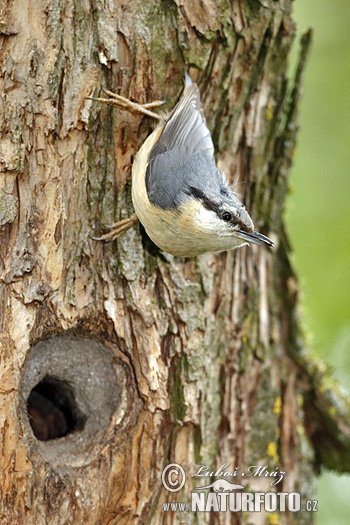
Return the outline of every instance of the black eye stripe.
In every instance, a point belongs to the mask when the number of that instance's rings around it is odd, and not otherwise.
[[[234,226],[239,226],[239,229],[243,231],[249,231],[246,225],[242,223],[242,221],[235,215],[227,210],[223,211],[221,207],[217,204],[208,199],[204,193],[199,189],[191,186],[188,190],[187,194],[197,199],[202,201],[203,206],[207,209],[216,213],[218,217],[226,222],[230,222]],[[224,219],[223,215],[227,213],[230,215],[230,218]],[[244,207],[240,204],[241,208]]]
[[[204,207],[209,210],[216,212],[214,213],[219,213],[219,208],[217,204],[214,203],[209,199],[206,196],[202,191],[197,188],[194,187],[190,187],[189,190],[190,190],[189,194],[193,197],[202,201]]]

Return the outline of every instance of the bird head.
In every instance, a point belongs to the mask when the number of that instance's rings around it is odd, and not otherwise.
[[[188,199],[184,206],[189,210],[192,217],[192,223],[190,226],[207,249],[204,251],[221,251],[233,249],[248,244],[255,244],[264,246],[273,247],[274,245],[273,241],[264,235],[256,231],[252,220],[246,209],[228,185],[224,183],[221,187],[207,188],[205,192],[197,187],[190,187],[188,193]]]

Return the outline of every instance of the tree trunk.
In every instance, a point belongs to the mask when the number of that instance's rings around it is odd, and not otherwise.
[[[164,512],[163,502],[190,501],[192,487],[210,484],[216,477],[194,478],[200,464],[214,471],[227,462],[226,469],[238,475],[229,481],[242,482],[246,491],[301,492],[303,502],[313,497],[314,466],[329,461],[322,439],[328,444],[336,464],[341,440],[345,457],[348,443],[334,431],[322,432],[325,412],[331,423],[338,422],[336,410],[331,415],[327,395],[317,393],[318,378],[301,353],[296,313],[297,282],[288,262],[288,246],[282,216],[297,127],[296,116],[302,71],[310,38],[304,37],[299,68],[291,88],[285,71],[294,33],[290,0],[234,0],[225,3],[218,0],[136,0],[108,2],[101,0],[9,0],[1,10],[0,195],[1,456],[0,461],[1,523],[93,524],[130,523],[266,523],[312,523],[312,514],[304,512],[282,514],[225,512]],[[216,147],[218,167],[238,186],[257,228],[277,241],[275,250],[254,247],[182,261],[160,251],[137,226],[107,245],[93,240],[91,235],[132,212],[130,187],[132,159],[154,125],[149,119],[91,101],[86,97],[99,95],[101,85],[141,103],[166,98],[170,110],[181,93],[185,69],[190,71],[200,90],[205,114]],[[162,485],[162,469],[173,462],[182,466],[187,476],[184,489],[171,493]],[[255,464],[287,472],[282,482],[271,486],[273,477],[238,477]],[[309,410],[303,410],[303,397]]]

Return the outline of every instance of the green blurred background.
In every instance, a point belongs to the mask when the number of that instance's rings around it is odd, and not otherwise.
[[[304,81],[304,94],[301,106],[300,131],[296,155],[290,183],[291,190],[286,209],[286,218],[289,232],[294,251],[294,264],[301,282],[303,324],[307,333],[311,335],[308,345],[316,355],[332,365],[335,376],[344,389],[350,391],[350,175],[350,0],[294,0],[294,18],[297,24],[298,36],[310,26],[314,28],[314,42]],[[316,517],[317,525],[343,525],[350,522],[350,477],[337,475],[325,472],[318,480],[319,511]]]

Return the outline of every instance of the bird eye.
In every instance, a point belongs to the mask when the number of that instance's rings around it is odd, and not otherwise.
[[[224,212],[223,212],[221,217],[223,220],[228,222],[229,221],[232,219],[232,214],[230,212],[226,211]]]

